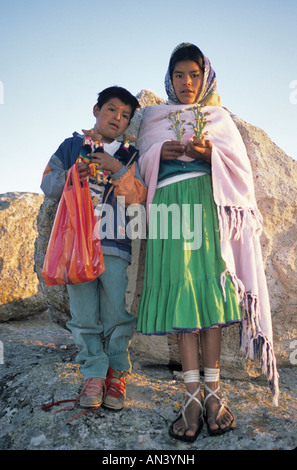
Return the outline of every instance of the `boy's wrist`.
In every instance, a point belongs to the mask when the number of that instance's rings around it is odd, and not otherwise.
[[[122,166],[123,166],[117,159],[113,158],[114,160],[111,166],[110,170],[112,174],[114,174],[121,170]]]
[[[123,165],[122,164],[120,170],[115,173],[111,173],[111,178],[113,182],[115,182],[119,180],[125,175],[127,171],[127,167],[126,167]]]

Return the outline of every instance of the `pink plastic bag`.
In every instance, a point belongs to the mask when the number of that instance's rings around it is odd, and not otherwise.
[[[76,163],[69,170],[63,192],[59,203],[45,257],[42,273],[45,283],[49,286],[65,284],[74,284],[86,282],[93,280],[99,276],[104,270],[104,262],[99,233],[96,226],[97,221],[95,216],[91,198],[89,186],[87,181],[80,183],[77,167]]]

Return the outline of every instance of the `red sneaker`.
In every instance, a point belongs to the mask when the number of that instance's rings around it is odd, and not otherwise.
[[[80,393],[80,406],[85,407],[98,407],[102,404],[103,400],[106,390],[106,386],[105,379],[98,377],[94,377],[87,379]]]
[[[108,408],[119,411],[123,408],[126,395],[126,383],[125,372],[120,371],[109,368],[107,377],[106,382],[106,386],[107,390],[103,401],[103,405]]]

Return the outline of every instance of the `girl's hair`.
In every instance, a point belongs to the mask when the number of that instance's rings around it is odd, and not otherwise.
[[[189,45],[181,48],[176,51],[172,56],[170,60],[169,66],[170,74],[171,79],[172,79],[172,75],[176,65],[178,62],[187,60],[196,62],[201,69],[204,70],[204,62],[203,55],[199,48],[197,46],[193,45]]]
[[[131,120],[136,110],[140,105],[136,97],[133,96],[129,91],[124,88],[117,86],[113,86],[108,88],[107,88],[102,91],[98,94],[98,98],[97,103],[99,110],[108,101],[113,98],[117,98],[121,100],[125,104],[131,106]]]

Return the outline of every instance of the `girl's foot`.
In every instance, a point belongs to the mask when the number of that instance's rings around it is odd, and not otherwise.
[[[201,398],[200,384],[197,389],[197,384],[187,384],[187,394],[189,398],[183,407],[179,416],[172,424],[169,431],[170,436],[175,438],[181,440],[188,442],[194,442],[196,439],[202,428],[203,422],[202,413],[203,415],[203,407],[201,402],[202,396]]]
[[[207,424],[208,430],[210,435],[219,435],[234,429],[236,425],[234,417],[226,404],[216,393],[220,390],[218,385],[214,390],[205,384],[204,416]]]

